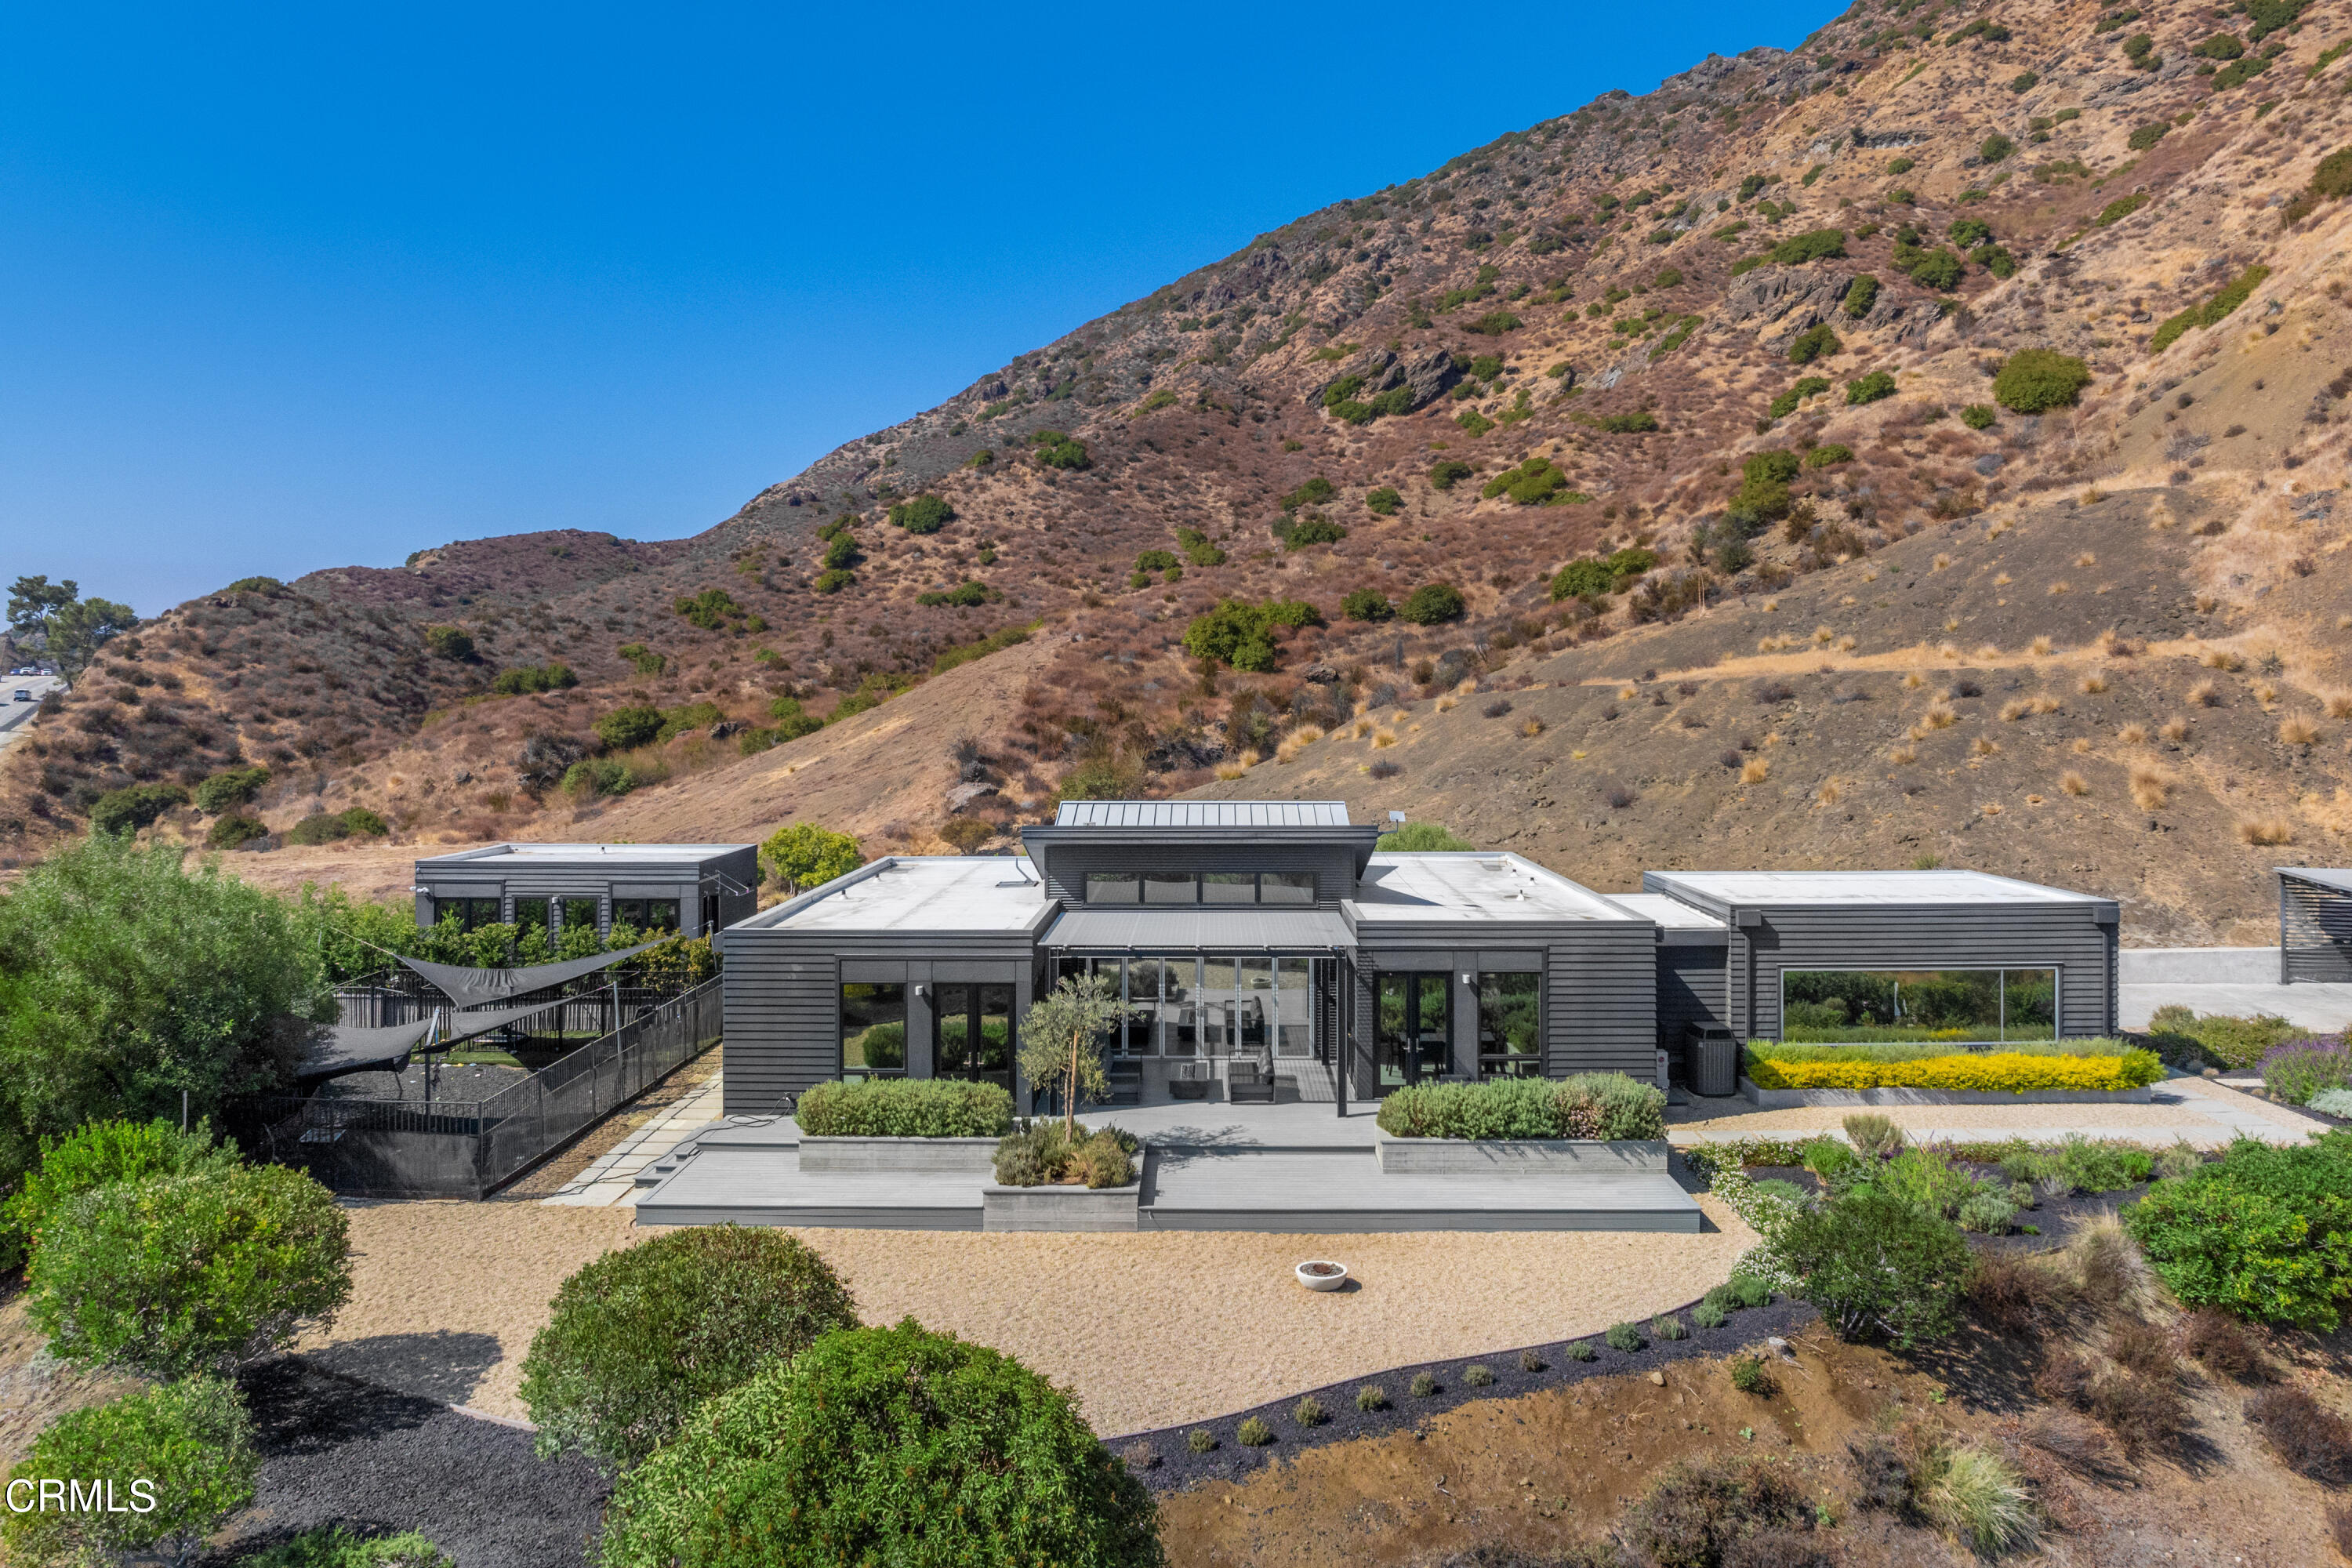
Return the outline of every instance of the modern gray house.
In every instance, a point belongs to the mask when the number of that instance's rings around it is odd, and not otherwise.
[[[1140,1098],[1372,1100],[1410,1082],[1614,1069],[1646,1078],[1694,1024],[1751,1037],[1911,1030],[1977,1043],[2112,1033],[2116,1020],[2115,902],[1973,872],[1648,873],[1643,894],[1608,898],[1509,852],[1380,853],[1378,827],[1350,823],[1343,802],[1065,802],[1054,824],[1024,829],[1020,857],[888,857],[730,926],[723,933],[729,1115],[772,1113],[815,1083],[846,1076],[958,1077],[999,1081],[1027,1101],[1013,1062],[1017,1021],[1034,998],[1066,975],[1094,973],[1113,982],[1125,1013],[1110,1048],[1114,1086]]]
[[[754,845],[503,843],[416,861],[414,889],[417,925],[424,927],[453,915],[467,929],[498,922],[542,927],[553,936],[564,927],[591,923],[602,937],[619,922],[646,932],[674,931],[691,937],[710,935],[756,911],[759,874]]]
[[[2276,868],[2281,886],[2281,982],[2352,983],[2352,868]]]

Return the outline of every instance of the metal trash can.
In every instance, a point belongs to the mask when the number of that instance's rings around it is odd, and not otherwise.
[[[1719,1026],[1693,1024],[1686,1031],[1686,1052],[1689,1062],[1693,1092],[1705,1097],[1730,1097],[1738,1091],[1740,1044],[1728,1029]]]

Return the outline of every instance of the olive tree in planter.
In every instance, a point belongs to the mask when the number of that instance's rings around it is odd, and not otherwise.
[[[1052,992],[1035,1001],[1023,1017],[1019,1033],[1019,1062],[1023,1073],[1034,1089],[1054,1088],[1061,1095],[1065,1114],[1065,1141],[1074,1136],[1076,1105],[1081,1092],[1107,1092],[1109,1079],[1103,1060],[1103,1045],[1122,1010],[1113,982],[1102,975],[1066,977]]]

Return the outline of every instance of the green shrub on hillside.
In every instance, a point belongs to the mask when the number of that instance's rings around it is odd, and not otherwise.
[[[1895,390],[1895,380],[1889,373],[1878,371],[1847,382],[1845,402],[1850,405],[1864,405],[1893,395]]]
[[[1843,257],[1847,232],[1842,228],[1822,228],[1804,232],[1782,241],[1765,253],[1764,259],[1770,264],[1783,266],[1801,265],[1818,259]]]
[[[1828,379],[1818,376],[1807,376],[1801,378],[1782,394],[1775,397],[1768,407],[1770,417],[1777,420],[1790,414],[1807,398],[1830,390],[1832,384]]]
[[[631,705],[611,710],[596,719],[592,727],[598,739],[606,749],[612,751],[632,750],[651,743],[660,733],[664,721],[661,710],[650,705]]]
[[[924,493],[888,508],[888,519],[891,523],[913,534],[927,535],[936,532],[957,515],[950,503],[937,494]]]
[[[1346,619],[1362,622],[1378,622],[1391,618],[1395,613],[1394,606],[1383,593],[1370,587],[1350,591],[1341,600],[1341,614]]]
[[[2127,137],[2127,147],[2136,152],[2149,150],[2168,133],[2171,128],[2168,123],[2158,121],[2141,125],[2131,132]]]
[[[976,607],[992,602],[1002,595],[988,585],[976,580],[967,579],[953,589],[923,592],[917,595],[917,603],[923,607]]]
[[[1792,363],[1802,365],[1822,357],[1835,354],[1843,350],[1843,342],[1826,322],[1822,322],[1799,334],[1790,341],[1786,355]]]
[[[1186,527],[1176,530],[1176,537],[1190,563],[1200,566],[1223,565],[1227,558],[1226,552],[1197,530]]]
[[[2108,226],[2145,206],[2151,198],[2149,193],[2142,191],[2132,193],[2116,199],[2105,205],[2094,220],[2096,226]]]
[[[425,627],[424,635],[428,651],[436,657],[457,662],[467,662],[474,657],[474,645],[470,637],[460,627],[448,625],[433,625]]]
[[[110,1119],[88,1121],[63,1139],[41,1138],[38,1166],[26,1174],[19,1189],[0,1209],[0,1221],[25,1252],[33,1250],[73,1199],[113,1184],[226,1169],[239,1163],[235,1145],[216,1142],[207,1123],[199,1122],[193,1131],[182,1131],[174,1122],[159,1118],[144,1123]]]
[[[1622,434],[1654,432],[1662,428],[1654,415],[1645,408],[1627,413],[1601,416],[1589,421],[1593,427],[1606,433]]]
[[[2160,323],[2150,341],[2149,353],[2159,353],[2190,328],[2215,325],[2241,306],[2271,273],[2267,265],[2252,265],[2208,300],[2180,311]]]
[[[562,661],[551,661],[546,665],[517,667],[501,670],[493,680],[491,689],[497,695],[532,694],[571,689],[578,684],[577,675]]]
[[[1084,470],[1091,467],[1090,454],[1085,444],[1060,431],[1040,430],[1031,436],[1038,462],[1047,468],[1071,471]]]
[[[674,1229],[631,1247],[606,1253],[563,1281],[521,1367],[520,1395],[539,1430],[533,1446],[543,1458],[573,1449],[625,1469],[677,1436],[691,1414],[708,1399],[735,1388],[773,1363],[789,1363],[828,1331],[856,1327],[856,1307],[847,1289],[814,1249],[780,1231],[728,1225]]]
[[[1973,430],[1983,430],[1993,425],[1997,419],[1996,410],[1990,405],[1984,404],[1969,404],[1961,409],[1959,416],[1966,426]]]
[[[1865,1185],[1817,1209],[1798,1212],[1780,1237],[1779,1251],[1797,1280],[1795,1294],[1812,1303],[1840,1337],[1855,1341],[1882,1335],[1902,1351],[1947,1337],[1958,1327],[1960,1300],[1971,1256],[1958,1226],[1891,1194]]]
[[[703,629],[724,629],[727,622],[742,620],[750,613],[723,588],[710,587],[696,595],[680,596],[673,602],[673,610],[692,625]]]
[[[1477,471],[1474,466],[1461,459],[1444,458],[1433,465],[1427,474],[1433,489],[1446,490],[1461,479],[1471,477]]]
[[[1839,443],[1826,443],[1806,451],[1803,461],[1807,468],[1815,469],[1853,461],[1853,454],[1850,447]]]
[[[89,807],[89,820],[92,833],[107,835],[131,835],[149,826],[171,810],[189,803],[189,791],[176,784],[152,784],[128,786],[101,795]]]
[[[607,1509],[601,1558],[604,1568],[807,1568],[843,1563],[919,1563],[1004,1568],[1045,1563],[1153,1568],[1164,1562],[1151,1495],[1097,1438],[1066,1394],[1006,1355],[922,1329],[910,1319],[891,1329],[850,1329],[824,1336],[791,1363],[775,1363],[691,1415],[679,1437],[625,1478]]]
[[[317,813],[302,819],[287,831],[284,840],[290,846],[313,846],[340,841],[352,837],[383,837],[389,834],[389,825],[377,814],[366,808],[354,806],[339,813]]]
[[[1578,504],[1591,498],[1569,488],[1568,475],[1543,457],[1535,457],[1489,480],[1482,488],[1481,493],[1485,500],[1506,496],[1518,505]]]
[[[2352,148],[2344,148],[2332,153],[2320,160],[2308,184],[2282,211],[2282,227],[2290,226],[2310,214],[2321,201],[2339,199],[2352,193]]]
[[[269,781],[271,776],[268,768],[257,765],[225,770],[212,774],[195,786],[193,796],[196,807],[207,815],[216,815],[231,808],[249,803]]]
[[[329,1321],[351,1295],[348,1221],[327,1190],[300,1172],[276,1165],[221,1167],[101,1186],[67,1201],[43,1236],[27,1270],[28,1315],[61,1359],[79,1365],[119,1367],[167,1380],[209,1371],[228,1374],[289,1344],[302,1331]]]
[[[219,850],[236,849],[268,836],[268,825],[258,818],[232,812],[216,819],[206,832],[205,844],[208,848]]]
[[[1640,547],[1624,547],[1604,558],[1574,560],[1562,566],[1550,580],[1549,594],[1554,602],[1624,592],[1644,574],[1655,568],[1658,559],[1654,552]]]
[[[1302,601],[1282,600],[1255,605],[1236,599],[1226,599],[1211,610],[1194,617],[1184,634],[1182,645],[1192,657],[1223,663],[1245,673],[1261,673],[1275,668],[1277,656],[1274,634],[1276,627],[1297,627],[1318,623],[1319,616],[1314,606]]]
[[[2016,152],[2016,143],[2004,134],[1996,132],[1984,139],[1979,149],[1979,155],[1988,163],[1994,163],[2005,160]]]
[[[2014,413],[2032,414],[2074,404],[2081,390],[2091,384],[2093,377],[2084,360],[2044,349],[2027,349],[2009,356],[1994,378],[1993,388],[1996,402]]]
[[[1867,315],[1874,305],[1880,288],[1879,280],[1874,274],[1859,275],[1851,286],[1843,300],[1843,311],[1849,318],[1857,320]]]
[[[1368,510],[1383,517],[1395,514],[1402,505],[1402,496],[1393,487],[1381,486],[1367,492],[1364,503]]]
[[[1418,586],[1399,608],[1398,613],[1402,618],[1418,625],[1431,626],[1459,618],[1465,612],[1465,603],[1460,591],[1450,584],[1437,583]]]
[[[1483,335],[1498,336],[1518,329],[1523,323],[1517,316],[1507,310],[1496,310],[1486,313],[1475,321],[1465,324],[1465,331]]]

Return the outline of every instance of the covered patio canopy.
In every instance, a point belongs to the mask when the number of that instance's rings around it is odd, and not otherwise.
[[[331,1026],[306,1053],[294,1072],[297,1086],[310,1088],[341,1076],[365,1071],[403,1071],[416,1052],[446,1051],[462,1043],[563,1005],[560,998],[508,1008],[454,1013],[446,1017],[446,1029],[429,1042],[439,1020],[432,1019],[387,1027]]]
[[[1039,945],[1050,951],[1166,952],[1336,952],[1355,947],[1356,940],[1340,913],[1328,910],[1298,910],[1172,908],[1164,910],[1083,909],[1064,913],[1043,936]]]
[[[489,1005],[553,987],[614,964],[660,944],[658,941],[579,959],[517,968],[476,968],[438,963],[404,956],[399,962],[440,990],[460,1008]]]

